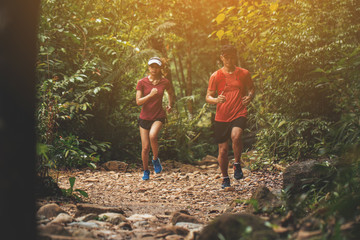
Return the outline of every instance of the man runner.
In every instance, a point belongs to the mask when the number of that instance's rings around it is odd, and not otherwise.
[[[236,66],[237,57],[235,48],[230,45],[223,45],[220,57],[223,63],[223,67],[212,74],[209,80],[208,88],[206,98],[206,102],[212,104],[216,104],[216,111],[214,127],[214,133],[215,141],[218,145],[218,159],[223,179],[222,188],[230,187],[230,180],[228,174],[228,163],[229,165],[228,153],[229,147],[228,140],[231,139],[235,159],[234,166],[234,178],[238,180],[243,178],[243,174],[240,163],[241,155],[243,147],[242,136],[244,130],[246,126],[247,116],[247,107],[254,96],[255,90],[249,71],[245,69]]]

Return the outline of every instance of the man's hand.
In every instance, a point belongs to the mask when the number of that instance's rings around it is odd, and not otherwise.
[[[224,103],[226,100],[226,98],[223,94],[222,96],[222,92],[217,98],[217,103]]]
[[[248,106],[250,103],[252,99],[252,97],[250,96],[246,96],[242,98],[242,101],[245,106]]]
[[[167,105],[166,109],[168,114],[169,113],[172,111],[172,107],[169,105]]]

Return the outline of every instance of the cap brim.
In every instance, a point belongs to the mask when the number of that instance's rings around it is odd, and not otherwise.
[[[156,59],[151,59],[150,61],[149,59],[148,65],[154,64],[154,63],[160,66],[162,65],[161,61],[160,61]]]

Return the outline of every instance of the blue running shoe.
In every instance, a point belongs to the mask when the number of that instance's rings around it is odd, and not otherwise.
[[[230,180],[230,178],[228,177],[224,177],[223,179],[222,186],[221,184],[222,189],[226,188],[227,187],[231,187]]]
[[[161,172],[163,168],[162,167],[160,161],[160,160],[158,157],[156,160],[152,160],[152,161],[154,168],[156,174],[157,172],[157,174]]]
[[[143,177],[141,178],[144,180],[149,180],[150,176],[150,171],[149,170],[145,170],[144,173]]]

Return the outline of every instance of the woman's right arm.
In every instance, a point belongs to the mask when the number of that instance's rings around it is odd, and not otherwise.
[[[136,104],[139,106],[143,105],[146,101],[147,101],[153,96],[157,94],[157,89],[155,88],[153,88],[149,94],[143,97],[142,95],[142,91],[141,90],[137,90],[136,93]]]

